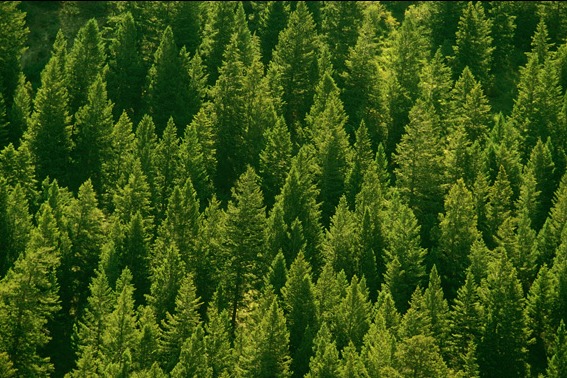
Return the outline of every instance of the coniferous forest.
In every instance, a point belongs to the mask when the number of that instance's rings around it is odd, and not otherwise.
[[[411,2],[256,1],[226,2],[0,1],[0,377],[389,377],[567,377],[567,4],[561,1]]]

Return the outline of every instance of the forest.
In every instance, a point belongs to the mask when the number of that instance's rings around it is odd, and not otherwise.
[[[0,6],[0,377],[130,377],[134,378],[353,377],[567,378],[567,3],[558,1],[382,1],[43,1],[1,1]]]

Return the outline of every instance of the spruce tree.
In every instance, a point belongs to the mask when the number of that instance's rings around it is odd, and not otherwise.
[[[63,35],[60,31],[55,40],[51,58],[43,70],[41,76],[41,83],[34,100],[34,109],[29,127],[24,137],[36,166],[36,173],[39,181],[49,176],[65,185],[69,182],[70,155],[72,146],[69,110],[69,98],[63,69],[66,44]]]
[[[528,336],[527,319],[525,315],[523,290],[517,277],[515,269],[501,250],[500,255],[489,267],[488,276],[481,286],[480,297],[484,310],[482,320],[483,324],[481,338],[478,345],[478,361],[481,377],[487,377],[496,375],[504,377],[525,376],[527,369],[527,354]]]
[[[49,358],[44,355],[43,347],[52,339],[46,327],[49,320],[60,308],[56,275],[56,270],[59,264],[60,255],[58,251],[52,247],[38,245],[36,240],[41,237],[38,231],[34,229],[29,245],[16,261],[13,267],[0,282],[0,322],[1,326],[0,337],[0,351],[6,353],[18,375],[27,376],[35,376],[48,375],[54,370]]]
[[[493,46],[493,39],[491,35],[492,21],[485,14],[484,7],[479,3],[469,2],[463,12],[459,20],[458,28],[456,34],[456,43],[453,47],[454,53],[454,73],[460,74],[467,65],[470,68],[473,74],[482,84],[485,91],[491,90],[493,77],[491,71],[494,47]]]
[[[86,104],[80,108],[75,115],[75,123],[72,136],[74,144],[73,150],[74,172],[72,187],[78,188],[84,182],[88,179],[91,180],[96,192],[100,193],[102,189],[102,165],[108,158],[110,154],[111,142],[111,137],[113,126],[112,110],[113,104],[107,98],[106,84],[101,76],[97,75],[94,82],[89,86],[87,100]]]
[[[289,342],[290,354],[292,358],[290,367],[294,377],[302,377],[306,374],[309,368],[309,360],[312,354],[312,343],[318,327],[317,311],[311,274],[311,269],[304,257],[301,251],[290,266],[285,285],[282,289],[283,308],[290,337]]]
[[[145,73],[139,46],[139,36],[134,18],[130,12],[126,12],[120,18],[115,35],[110,44],[109,49],[109,55],[108,88],[109,96],[115,104],[114,111],[114,115],[116,118],[125,111],[132,118],[135,114],[137,119],[141,105],[142,88],[144,83]]]
[[[89,88],[96,80],[97,76],[100,75],[104,78],[107,70],[106,63],[106,57],[105,47],[97,20],[93,17],[83,26],[79,30],[75,38],[72,48],[70,49],[65,62],[65,82],[67,86],[69,95],[69,107],[71,114],[75,114],[79,109],[87,103]]]

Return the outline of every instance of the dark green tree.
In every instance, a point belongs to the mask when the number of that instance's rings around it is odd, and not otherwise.
[[[89,88],[96,80],[97,76],[100,75],[105,78],[107,69],[106,64],[106,54],[104,42],[96,19],[92,18],[83,26],[79,30],[65,60],[65,77],[64,82],[67,86],[69,95],[69,108],[71,114],[75,114],[79,109],[87,103]]]
[[[442,143],[440,137],[439,119],[432,105],[419,99],[410,113],[410,123],[406,126],[406,131],[397,147],[394,159],[397,165],[395,172],[396,176],[396,185],[400,190],[400,194],[413,210],[421,226],[421,234],[424,245],[429,246],[431,242],[431,229],[436,226],[437,220],[435,215],[442,211],[442,204],[440,200],[444,193],[442,185],[443,178],[442,173]]]
[[[265,273],[269,261],[264,254],[264,230],[266,226],[266,217],[262,194],[259,184],[259,179],[253,168],[248,167],[246,171],[238,180],[233,190],[233,199],[229,202],[227,212],[227,247],[229,252],[224,271],[224,278],[227,282],[229,290],[228,297],[230,301],[231,321],[234,333],[237,326],[238,311],[241,307],[244,295],[248,290],[258,287],[261,279]]]
[[[517,277],[515,269],[501,250],[500,255],[489,267],[488,276],[483,282],[480,291],[480,300],[484,308],[482,320],[483,324],[481,338],[478,345],[478,362],[481,377],[497,376],[508,377],[525,376],[528,367],[527,362],[528,329],[526,316],[524,310],[524,297],[521,285]]]
[[[279,97],[282,101],[281,112],[290,131],[291,140],[293,144],[297,143],[300,137],[300,125],[313,102],[313,98],[320,73],[318,67],[319,46],[320,42],[313,17],[307,6],[304,2],[298,2],[295,10],[291,13],[286,27],[280,33],[267,74],[274,97]]]
[[[469,256],[472,245],[480,236],[476,227],[477,219],[472,194],[466,187],[462,179],[459,179],[451,188],[445,198],[445,214],[440,214],[440,223],[439,255],[436,262],[439,266],[441,278],[443,277],[444,285],[448,298],[452,299],[456,297],[457,291],[464,283],[465,275],[465,271],[469,264]]]
[[[493,77],[491,70],[492,64],[494,47],[493,46],[493,38],[491,34],[492,28],[492,20],[486,16],[484,8],[479,2],[468,2],[459,20],[458,27],[456,34],[456,43],[453,47],[454,55],[454,61],[453,63],[455,76],[460,74],[467,65],[476,79],[477,78],[482,85],[485,91],[491,90]]]
[[[72,146],[70,120],[68,104],[69,98],[65,82],[63,67],[66,42],[64,40],[62,33],[58,33],[52,52],[52,56],[42,72],[41,85],[34,100],[34,110],[29,127],[24,137],[35,163],[37,176],[40,181],[49,176],[54,179],[58,179],[61,184],[66,185],[68,181],[70,162],[70,155]]]
[[[565,324],[562,320],[557,330],[555,341],[554,349],[551,351],[552,353],[548,359],[547,377],[552,378],[564,378],[567,366],[565,366],[566,357],[567,353],[567,345],[565,329]]]
[[[15,90],[14,94],[13,103],[7,114],[10,122],[8,133],[8,141],[12,143],[16,146],[20,145],[21,140],[20,140],[24,133],[28,128],[30,121],[32,106],[32,101],[33,91],[32,84],[27,80],[25,75],[21,73],[18,79],[18,85]]]
[[[172,314],[167,311],[165,319],[161,322],[162,333],[159,342],[160,362],[166,372],[171,371],[179,361],[181,351],[186,340],[191,337],[195,330],[200,324],[201,320],[198,311],[201,304],[200,298],[196,296],[196,291],[192,275],[188,274],[182,280],[175,301],[175,310]]]
[[[46,344],[50,341],[51,337],[46,326],[48,322],[60,308],[56,275],[56,270],[59,264],[59,251],[45,245],[37,238],[43,238],[37,229],[32,231],[31,240],[26,249],[16,261],[13,267],[0,282],[0,322],[1,326],[0,337],[0,351],[6,353],[18,375],[27,376],[49,375],[53,370],[53,366],[43,350]]]
[[[94,82],[89,86],[86,104],[80,108],[75,115],[75,124],[73,127],[73,149],[74,175],[72,187],[78,188],[84,182],[88,179],[91,180],[96,192],[100,193],[102,189],[102,166],[110,154],[111,142],[111,136],[113,128],[113,123],[112,112],[113,104],[107,98],[106,84],[101,76],[97,75]]]
[[[180,53],[175,43],[174,36],[171,27],[167,27],[164,31],[160,44],[155,54],[152,67],[149,69],[147,77],[147,91],[144,97],[149,114],[155,120],[156,126],[156,132],[158,136],[162,135],[169,118],[173,117],[175,124],[182,127],[188,124],[191,120],[192,114],[188,114],[188,110],[192,105],[190,102],[190,80],[189,73],[183,62],[183,57]]]
[[[144,84],[145,74],[145,70],[140,52],[140,46],[139,36],[134,18],[130,12],[126,12],[120,17],[114,37],[111,41],[109,48],[109,53],[108,88],[109,96],[115,104],[114,111],[114,115],[117,119],[125,110],[130,117],[136,116],[136,121],[140,116],[142,89]]]
[[[156,186],[158,190],[156,194],[157,200],[156,208],[157,212],[157,219],[161,220],[164,217],[166,208],[166,201],[170,196],[173,190],[175,183],[181,180],[178,179],[179,163],[179,139],[177,136],[177,128],[171,116],[160,140],[159,140],[155,150],[156,182]]]
[[[294,377],[302,377],[309,371],[309,360],[312,354],[312,344],[318,327],[317,310],[315,299],[310,266],[305,259],[301,251],[290,266],[285,285],[281,290],[283,302],[283,307],[286,318],[286,322],[289,332],[289,342],[290,354],[292,358],[290,367]]]

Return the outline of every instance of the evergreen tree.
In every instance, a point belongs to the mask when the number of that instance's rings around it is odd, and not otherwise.
[[[138,330],[136,342],[134,349],[133,358],[134,366],[133,370],[151,370],[155,363],[157,366],[158,354],[159,327],[153,310],[150,306],[140,306],[137,311],[137,330]]]
[[[410,121],[400,143],[398,145],[394,159],[398,166],[395,171],[396,177],[396,186],[400,189],[400,193],[412,209],[422,228],[421,234],[424,245],[429,246],[431,238],[430,231],[437,223],[434,215],[442,211],[442,204],[439,199],[443,196],[441,168],[442,163],[441,156],[442,147],[439,132],[439,120],[431,104],[418,100],[410,113]]]
[[[19,256],[23,254],[29,239],[32,228],[32,219],[29,213],[29,203],[20,185],[16,185],[13,189],[7,186],[5,181],[0,178],[0,229],[2,241],[0,267],[0,276],[4,277],[15,262]]]
[[[487,244],[489,247],[494,246],[495,239],[498,230],[505,221],[511,216],[513,195],[505,168],[501,165],[496,180],[490,189],[488,194],[489,198],[486,211],[487,211],[488,233],[490,235]]]
[[[394,337],[387,328],[385,320],[382,312],[377,312],[375,317],[367,333],[364,338],[364,343],[361,352],[361,356],[365,364],[366,370],[370,376],[379,376],[385,368],[391,366],[394,351],[395,341]]]
[[[262,299],[265,303],[261,303],[257,308],[257,312],[253,314],[253,321],[249,324],[245,334],[241,334],[242,351],[237,364],[237,377],[288,377],[292,375],[289,369],[290,362],[289,349],[289,333],[286,327],[286,319],[282,310],[279,306],[276,296],[268,291],[272,290],[268,287],[267,292]]]
[[[547,143],[543,143],[539,138],[531,153],[530,158],[526,165],[533,175],[536,182],[535,190],[539,192],[537,198],[536,209],[532,219],[533,226],[535,230],[539,231],[544,223],[552,204],[553,198],[553,194],[557,188],[555,177],[556,166],[552,157],[551,139],[547,139]]]
[[[433,337],[420,334],[406,339],[399,343],[395,355],[395,361],[394,365],[401,376],[422,377],[447,377],[451,376],[451,372],[447,367],[440,354],[439,349]]]
[[[481,321],[480,319],[482,308],[480,304],[476,285],[471,270],[468,270],[464,284],[457,292],[457,296],[451,309],[449,322],[450,322],[451,335],[448,341],[448,348],[451,356],[448,362],[452,367],[456,369],[464,367],[467,353],[470,344],[476,345],[479,341],[481,329]]]
[[[146,105],[150,115],[155,120],[157,136],[161,136],[169,118],[173,117],[175,124],[185,126],[190,122],[192,114],[188,114],[187,109],[190,105],[190,79],[188,71],[183,64],[182,57],[175,43],[173,33],[171,27],[167,27],[164,31],[160,44],[155,54],[153,64],[148,73],[147,80],[147,93],[145,97]]]
[[[280,33],[287,25],[291,9],[290,10],[291,4],[284,1],[268,1],[260,15],[260,16],[257,34],[260,36],[262,59],[264,65],[268,65],[272,58],[273,51],[278,42]]]
[[[164,217],[166,208],[166,199],[170,197],[174,187],[174,183],[178,181],[179,159],[179,140],[177,137],[177,129],[172,117],[170,117],[162,137],[158,142],[155,152],[156,180],[156,186],[158,189],[156,196],[158,200],[157,207],[157,218],[161,220]]]
[[[227,311],[223,310],[219,313],[214,304],[208,307],[207,313],[208,321],[205,326],[206,327],[205,346],[210,366],[212,367],[213,377],[220,377],[233,370],[234,365],[232,351],[230,341],[230,319]]]
[[[491,36],[492,20],[485,15],[484,7],[479,3],[469,2],[463,12],[459,20],[458,28],[456,34],[456,43],[453,47],[454,53],[454,73],[460,74],[467,65],[472,73],[482,84],[484,90],[488,91],[492,86],[493,75],[491,71],[494,47],[493,46],[493,37]]]
[[[210,86],[214,85],[219,76],[219,69],[221,66],[224,52],[229,43],[235,27],[235,16],[236,10],[240,5],[236,2],[224,3],[220,2],[218,3],[211,3],[207,4],[208,8],[205,12],[205,21],[202,27],[204,37],[198,49],[202,57],[208,73],[208,83]]]
[[[87,306],[82,319],[78,320],[75,324],[74,329],[74,340],[76,345],[77,359],[77,367],[68,375],[71,377],[79,377],[83,375],[94,374],[99,373],[100,363],[103,351],[103,335],[107,326],[106,321],[111,312],[114,295],[108,283],[104,270],[100,269],[96,271],[89,285],[90,293]]]
[[[23,73],[20,73],[18,80],[18,85],[15,90],[14,94],[13,103],[7,115],[10,123],[8,134],[8,141],[12,143],[16,146],[20,146],[20,140],[24,133],[28,128],[30,121],[32,106],[32,99],[33,91],[32,84],[28,81]]]
[[[161,322],[163,330],[159,342],[160,359],[161,364],[166,372],[171,371],[178,363],[183,346],[185,342],[195,331],[200,324],[200,319],[198,311],[201,304],[199,296],[197,297],[192,275],[188,274],[182,280],[175,301],[175,312],[172,314],[167,311],[165,319]]]
[[[267,208],[271,209],[275,203],[275,198],[281,191],[283,186],[291,164],[292,146],[289,132],[282,117],[279,117],[273,128],[266,129],[264,137],[266,145],[260,153],[259,172],[262,179],[262,187]]]
[[[350,342],[348,346],[343,349],[342,353],[343,357],[341,366],[339,368],[339,377],[346,378],[369,377],[364,364],[361,358],[357,352],[355,346]]]
[[[567,366],[565,366],[567,344],[565,334],[565,324],[562,320],[558,329],[557,330],[554,348],[548,359],[547,377],[552,378],[564,378]]]
[[[80,108],[75,115],[75,124],[73,128],[74,133],[73,138],[74,142],[73,155],[75,177],[73,181],[73,187],[77,187],[90,178],[96,191],[100,193],[102,189],[102,166],[110,154],[111,140],[110,140],[113,127],[112,111],[113,105],[107,98],[106,85],[101,76],[97,75],[95,80],[89,87],[87,101],[85,105]]]
[[[349,48],[353,48],[357,41],[359,26],[363,19],[363,5],[357,2],[347,2],[335,2],[323,3],[321,11],[321,30],[324,42],[328,45],[329,49],[333,52],[331,61],[338,73],[343,72],[345,68],[345,62],[348,56]],[[342,88],[342,83],[339,83]]]
[[[439,244],[440,254],[437,262],[440,268],[440,273],[444,280],[444,284],[448,298],[454,298],[459,287],[463,286],[465,275],[465,270],[469,263],[468,258],[473,243],[480,236],[476,227],[476,216],[474,206],[473,198],[470,192],[466,187],[462,179],[459,179],[450,189],[445,199],[445,214],[440,214],[440,237]]]
[[[332,338],[332,336],[326,323],[323,322],[313,342],[313,355],[310,359],[309,372],[305,377],[314,378],[337,377],[339,373],[340,360],[335,341]]]
[[[200,112],[195,116],[193,121],[187,126],[180,142],[179,151],[179,165],[177,177],[181,184],[184,177],[190,177],[198,196],[201,205],[204,206],[214,193],[214,189],[212,180],[215,176],[216,168],[216,151],[213,145],[209,150],[206,145],[209,141],[204,139],[201,134],[205,132],[206,128],[211,127],[209,119],[205,119],[203,109],[207,108],[205,105]],[[214,140],[210,142],[214,145]]]
[[[135,351],[138,332],[136,328],[136,315],[134,311],[134,300],[133,296],[135,288],[132,283],[132,275],[126,267],[123,271],[116,284],[116,300],[113,311],[109,314],[106,320],[106,326],[102,337],[103,345],[103,357],[101,362],[104,367],[104,371],[112,374],[116,376],[127,377],[132,370],[132,356]]]
[[[207,378],[212,377],[213,372],[211,367],[209,367],[207,355],[205,348],[205,336],[203,328],[201,324],[198,324],[190,337],[186,339],[181,349],[179,361],[171,373],[171,377],[200,377]]]
[[[5,2],[0,5],[0,24],[3,25],[0,35],[0,93],[2,93],[6,102],[7,108],[11,108],[16,89],[18,85],[18,77],[20,74],[22,66],[21,59],[26,47],[26,41],[30,31],[26,25],[26,12],[22,11],[21,2]]]
[[[350,284],[346,290],[346,294],[342,299],[336,311],[337,322],[335,332],[336,336],[337,348],[344,356],[345,350],[351,344],[356,350],[360,350],[362,346],[364,335],[367,333],[370,326],[370,313],[371,305],[368,299],[368,292],[366,286],[365,278],[358,279],[356,275],[351,278]]]
[[[478,348],[478,360],[481,377],[485,377],[497,375],[502,377],[525,376],[527,368],[527,352],[528,334],[527,321],[524,310],[524,301],[523,292],[515,270],[502,251],[500,257],[493,263],[489,265],[488,277],[483,282],[480,293],[481,302],[484,308],[483,320],[483,329]]]
[[[111,41],[109,48],[109,55],[108,88],[109,96],[115,104],[114,111],[114,115],[117,119],[125,110],[130,117],[137,116],[141,106],[141,101],[143,82],[145,75],[142,59],[139,47],[139,36],[135,22],[131,13],[127,12],[121,16],[114,37]]]
[[[433,336],[434,336],[441,353],[449,355],[447,345],[450,332],[449,323],[449,307],[447,301],[444,296],[441,279],[438,273],[435,265],[434,264],[429,276],[429,284],[424,293],[424,298],[425,310],[428,314],[431,320],[431,325]]]
[[[36,230],[32,232],[31,240],[26,249],[16,261],[13,267],[0,282],[0,351],[6,353],[18,375],[29,376],[36,376],[49,375],[53,368],[49,358],[44,355],[42,350],[51,338],[46,326],[50,318],[60,309],[56,274],[56,270],[59,264],[59,252],[52,247],[41,246],[36,240],[41,237],[40,233]]]
[[[258,177],[255,173],[253,168],[249,167],[241,177],[233,190],[233,198],[229,203],[227,213],[227,229],[229,258],[224,269],[224,278],[227,282],[231,291],[229,295],[232,327],[236,329],[238,310],[241,306],[244,294],[249,290],[258,286],[260,278],[264,275],[268,261],[263,253],[264,239],[264,229],[266,225],[266,218],[262,195],[258,181]]]
[[[75,38],[72,48],[70,49],[65,61],[65,82],[67,86],[69,95],[69,107],[71,114],[75,114],[79,109],[87,103],[89,88],[96,80],[97,76],[100,75],[105,79],[107,68],[105,65],[106,61],[106,55],[104,43],[100,32],[98,23],[96,19],[92,17],[84,26],[80,28]]]
[[[301,235],[305,243],[305,257],[312,267],[314,276],[317,277],[322,265],[322,258],[320,248],[323,237],[320,222],[320,210],[317,202],[318,190],[314,182],[313,171],[315,166],[313,155],[313,150],[306,146],[300,150],[292,160],[291,167],[281,192],[276,198],[276,202],[270,214],[269,223],[270,231],[268,235],[271,251],[275,254],[281,248],[285,258],[289,262],[294,260],[299,250],[290,248],[296,243],[290,243],[291,235],[286,234],[294,224],[301,226]],[[282,234],[282,238],[274,241],[271,237]],[[283,226],[284,230],[276,229]],[[276,215],[280,214],[281,218]]]
[[[300,125],[312,105],[317,79],[320,75],[318,68],[319,40],[313,16],[304,2],[299,2],[295,10],[291,13],[286,27],[280,33],[267,74],[274,97],[278,97],[282,100],[281,112],[290,131],[291,140],[293,144],[297,143],[300,137]]]
[[[528,293],[527,298],[526,310],[530,335],[535,340],[529,347],[529,353],[530,371],[536,374],[543,373],[546,366],[546,358],[553,342],[555,323],[552,315],[555,305],[554,301],[555,297],[555,284],[553,275],[548,270],[547,265],[543,265],[540,269]]]
[[[24,137],[31,153],[36,167],[36,173],[39,180],[43,180],[47,176],[58,180],[64,185],[68,183],[70,153],[72,146],[69,111],[68,104],[69,98],[65,82],[63,67],[66,44],[62,33],[60,31],[55,40],[51,58],[43,70],[41,76],[41,85],[34,100],[34,110],[29,127]]]
[[[154,244],[150,261],[150,279],[151,283],[149,296],[147,298],[147,302],[152,309],[158,322],[165,318],[166,313],[173,313],[175,304],[175,300],[182,280],[186,272],[186,268],[175,242],[168,245],[164,239],[158,238]]]
[[[327,262],[333,266],[334,270],[338,272],[344,270],[349,281],[355,274],[360,275],[361,263],[361,259],[360,236],[357,229],[357,220],[355,214],[348,209],[345,197],[342,196],[335,213],[331,219],[331,225],[322,244],[322,249]]]
[[[414,215],[410,208],[402,203],[398,196],[394,196],[388,203],[386,219],[391,219],[390,227],[385,233],[385,249],[384,253],[385,257],[386,269],[384,280],[391,293],[397,308],[402,313],[407,310],[410,298],[415,289],[422,281],[425,275],[424,257],[427,251],[420,246],[420,228]]]
[[[309,368],[309,360],[312,354],[312,343],[318,326],[317,311],[314,294],[314,288],[312,283],[311,270],[301,251],[290,266],[285,285],[281,290],[283,299],[283,307],[286,318],[286,322],[289,332],[289,346],[292,359],[290,368],[293,373],[293,376],[302,377],[306,374]],[[280,254],[278,256],[284,256]]]

